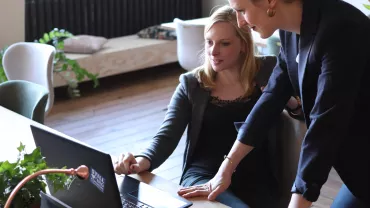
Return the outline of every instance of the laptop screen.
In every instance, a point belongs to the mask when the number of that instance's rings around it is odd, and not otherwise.
[[[76,168],[82,165],[86,165],[89,169],[89,179],[85,180],[75,179],[68,190],[62,190],[55,193],[50,193],[56,198],[70,206],[75,207],[122,207],[120,196],[114,171],[110,155],[76,141],[52,133],[31,125],[31,128],[36,146],[40,147],[40,151],[45,158],[47,165],[51,168]],[[48,183],[48,186],[52,187],[52,184]]]

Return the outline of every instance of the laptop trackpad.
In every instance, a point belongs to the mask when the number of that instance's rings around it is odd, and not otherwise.
[[[129,196],[130,195],[136,198],[140,201],[156,208],[178,208],[183,207],[188,204],[176,198],[167,193],[160,190],[152,187],[145,184],[141,183],[138,190],[129,193]]]

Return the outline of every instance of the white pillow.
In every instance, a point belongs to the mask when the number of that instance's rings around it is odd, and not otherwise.
[[[64,42],[64,52],[69,53],[73,53],[90,54],[94,53],[100,50],[107,41],[107,38],[103,37],[94,36],[88,35],[76,35],[76,36],[69,38],[65,39]]]

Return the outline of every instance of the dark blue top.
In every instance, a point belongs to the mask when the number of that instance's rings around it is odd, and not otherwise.
[[[239,131],[238,140],[243,143],[257,147],[263,139],[264,130],[272,125],[281,112],[293,92],[300,95],[306,124],[308,128],[302,145],[296,178],[291,192],[302,194],[308,201],[316,201],[332,167],[336,170],[341,178],[348,188],[358,199],[370,203],[369,181],[370,171],[370,154],[369,147],[370,135],[369,131],[370,105],[370,20],[359,10],[346,2],[335,0],[303,0],[302,22],[299,35],[291,32],[280,31],[280,36],[282,48],[278,57],[278,62],[261,97]]]

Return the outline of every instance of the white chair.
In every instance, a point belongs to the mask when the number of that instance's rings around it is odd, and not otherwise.
[[[203,60],[202,53],[204,49],[204,25],[198,24],[200,25],[188,23],[175,17],[174,22],[176,26],[177,46],[177,54],[179,63],[181,67],[188,71],[193,69],[203,64]]]
[[[20,42],[11,45],[5,52],[3,58],[3,64],[4,70],[8,80],[24,80],[39,84],[43,86],[49,90],[49,96],[45,111],[45,116],[49,113],[53,105],[54,101],[53,74],[53,70],[54,66],[53,63],[55,52],[55,47],[45,44],[29,42]]]

